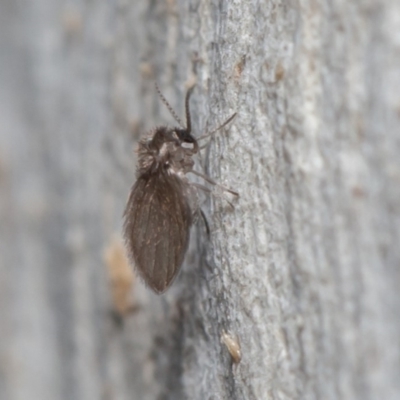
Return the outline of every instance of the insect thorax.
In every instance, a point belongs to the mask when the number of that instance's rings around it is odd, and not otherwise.
[[[176,128],[158,127],[139,142],[138,153],[138,175],[145,173],[158,173],[163,172],[177,174],[181,176],[192,170],[194,163],[192,157],[198,151],[198,147],[197,143],[193,137],[189,135],[191,141],[181,140],[181,133],[183,131]]]

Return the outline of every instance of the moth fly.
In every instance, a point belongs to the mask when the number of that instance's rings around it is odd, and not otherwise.
[[[188,246],[191,226],[199,214],[205,219],[204,215],[199,207],[197,193],[198,189],[208,192],[212,192],[208,187],[190,181],[185,174],[192,173],[202,178],[209,183],[219,187],[237,197],[238,193],[219,185],[210,178],[194,170],[194,162],[193,158],[200,150],[199,141],[208,137],[232,121],[236,114],[234,114],[215,130],[196,139],[192,134],[189,102],[193,86],[187,91],[185,101],[186,127],[181,121],[160,91],[156,84],[156,89],[161,99],[180,126],[172,128],[161,126],[154,129],[138,143],[138,156],[137,179],[132,188],[124,213],[124,237],[129,257],[132,262],[147,285],[158,294],[162,293],[171,285],[181,266]]]

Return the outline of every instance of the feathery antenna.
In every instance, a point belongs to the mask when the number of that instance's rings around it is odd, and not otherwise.
[[[166,99],[161,92],[156,82],[155,85],[156,90],[160,97],[162,101],[166,106],[171,114],[181,127],[184,128],[184,126],[182,122],[175,112]],[[190,121],[190,117],[189,115],[189,119]],[[186,111],[187,113],[187,110]]]

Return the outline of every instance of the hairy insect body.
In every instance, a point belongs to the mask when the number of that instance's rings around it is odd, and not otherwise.
[[[192,224],[197,220],[199,207],[198,195],[198,191],[191,183],[187,177],[186,174],[192,170],[194,165],[194,161],[192,157],[198,152],[198,144],[192,136],[189,140],[193,141],[185,142],[178,137],[179,129],[170,129],[165,127],[161,127],[152,132],[152,137],[143,139],[139,144],[139,160],[138,177],[148,174],[165,174],[169,176],[174,175],[181,180],[181,187],[183,194],[187,201],[192,214]],[[181,135],[184,139],[186,135]]]
[[[145,281],[155,292],[161,293],[169,287],[178,272],[183,261],[190,237],[190,228],[194,221],[198,210],[197,191],[190,183],[185,174],[193,169],[194,162],[192,157],[198,150],[198,145],[195,139],[185,129],[160,127],[152,132],[149,136],[140,141],[138,151],[138,160],[137,181],[132,190],[125,212],[124,235],[130,257]]]
[[[178,128],[158,127],[139,142],[138,157],[137,180],[131,191],[124,214],[124,236],[129,257],[144,280],[156,293],[162,293],[171,285],[181,266],[188,246],[191,226],[196,220],[199,210],[197,187],[188,180],[186,174],[193,171],[194,162],[193,157],[199,150],[198,142],[191,134],[191,125],[189,107],[189,97],[192,90],[189,90],[185,98],[187,128]],[[164,102],[181,125],[180,121],[161,94],[159,93]],[[195,173],[212,183],[214,182],[203,175]]]
[[[140,141],[138,151],[139,158],[137,176],[147,173],[158,173],[163,171],[169,174],[176,174],[181,177],[192,170],[194,163],[192,156],[198,152],[198,145],[195,139],[190,135],[179,137],[178,134],[182,130],[163,127],[159,127],[149,135],[152,135],[145,138]],[[181,145],[191,145],[191,147],[184,147]],[[191,140],[185,143],[184,139]]]
[[[148,174],[165,174],[169,176],[174,175],[181,180],[181,185],[183,194],[187,201],[192,213],[193,223],[197,218],[199,206],[197,189],[192,186],[186,174],[192,170],[194,165],[194,161],[192,157],[198,152],[198,145],[196,140],[185,131],[174,128],[160,127],[151,133],[151,136],[140,141],[138,151],[139,156],[137,176],[139,177]],[[181,132],[181,138],[177,135]]]

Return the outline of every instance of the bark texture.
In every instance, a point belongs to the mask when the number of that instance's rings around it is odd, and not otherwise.
[[[299,399],[400,399],[400,3],[396,0],[339,1],[177,0],[160,1],[2,0],[0,9],[0,400]],[[134,311],[116,319],[112,309],[125,313],[128,306],[118,303],[133,277],[124,275],[128,282],[115,296],[107,268],[123,265],[118,244],[122,212],[135,175],[134,142],[152,126],[173,121],[154,90],[155,80],[181,116],[186,83],[194,78],[198,81],[192,100],[193,125],[198,134],[212,129],[237,110],[236,120],[212,139],[201,160],[209,176],[241,193],[233,209],[224,197],[207,198],[203,206],[212,229],[208,240],[201,224],[192,230],[191,247],[182,271],[171,290],[161,297],[153,294],[136,280],[132,289]],[[233,365],[227,348],[220,340],[224,331],[241,342],[241,363]]]

